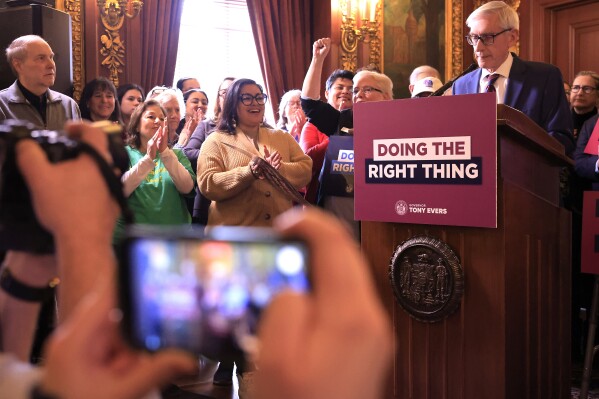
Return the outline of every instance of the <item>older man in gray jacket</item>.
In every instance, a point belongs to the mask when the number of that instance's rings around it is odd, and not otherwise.
[[[49,89],[54,85],[56,74],[56,66],[54,60],[54,54],[48,43],[40,37],[35,35],[27,35],[15,39],[6,50],[7,61],[18,78],[9,88],[0,91],[0,121],[8,119],[20,119],[29,121],[39,128],[54,130],[62,129],[67,120],[77,120],[81,119],[79,108],[74,100],[69,97]]]

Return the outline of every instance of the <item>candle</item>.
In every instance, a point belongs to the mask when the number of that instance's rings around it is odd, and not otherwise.
[[[362,20],[367,18],[366,7],[368,0],[358,0],[358,2],[360,13],[360,17]]]
[[[376,15],[376,9],[378,2],[378,0],[370,0],[370,21],[375,21]]]

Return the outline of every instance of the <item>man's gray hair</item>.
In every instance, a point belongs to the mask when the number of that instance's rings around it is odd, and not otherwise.
[[[38,41],[42,41],[47,43],[44,39],[37,35],[26,35],[17,38],[13,40],[11,44],[6,48],[5,52],[7,61],[12,70],[15,75],[18,75],[13,65],[13,60],[22,60],[26,58],[27,54],[27,46],[31,43]]]
[[[502,29],[514,29],[519,30],[519,17],[515,9],[502,1],[491,1],[484,4],[472,12],[466,20],[466,26],[471,27],[474,22],[484,17],[494,15],[498,15],[500,24]]]

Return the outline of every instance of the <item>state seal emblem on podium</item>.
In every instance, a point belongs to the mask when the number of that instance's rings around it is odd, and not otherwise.
[[[389,276],[396,300],[411,317],[424,322],[436,322],[444,319],[451,314],[459,307],[464,288],[464,279],[463,270],[458,258],[450,247],[444,242],[431,236],[419,235],[402,242],[396,249],[392,257],[389,269]]]

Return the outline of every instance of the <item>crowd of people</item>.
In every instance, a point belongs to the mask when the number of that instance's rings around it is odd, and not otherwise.
[[[274,302],[263,321],[261,336],[263,345],[257,365],[244,359],[240,348],[236,363],[240,386],[256,378],[256,385],[244,397],[277,398],[377,397],[391,356],[391,335],[387,319],[357,249],[361,226],[354,218],[353,187],[344,176],[329,173],[331,163],[341,151],[354,151],[353,104],[393,100],[393,82],[387,75],[370,69],[333,71],[324,83],[324,101],[320,98],[323,70],[332,39],[324,38],[314,41],[311,61],[301,88],[281,93],[278,120],[274,129],[264,118],[269,95],[252,79],[224,77],[209,110],[209,98],[196,78],[181,78],[174,87],[156,86],[148,91],[133,82],[116,87],[109,79],[98,77],[86,83],[79,102],[52,90],[55,73],[52,49],[42,37],[30,35],[15,39],[5,52],[17,79],[12,86],[0,92],[0,120],[24,119],[43,129],[62,130],[68,121],[106,121],[120,125],[130,169],[121,176],[122,190],[136,223],[155,225],[179,225],[201,229],[224,225],[269,227],[305,239],[313,250],[313,301],[301,295],[284,295]],[[168,351],[155,355],[141,354],[124,345],[109,314],[115,302],[113,246],[123,238],[125,222],[92,159],[85,154],[70,162],[50,164],[37,144],[25,140],[16,147],[18,165],[30,189],[39,221],[55,236],[56,254],[34,254],[11,250],[6,253],[0,281],[0,340],[0,392],[11,392],[11,398],[42,397],[140,397],[192,365],[188,356]],[[577,162],[571,190],[579,193],[599,184],[598,146],[587,145],[598,123],[599,75],[591,71],[578,72],[565,96],[565,83],[558,69],[548,64],[524,61],[509,51],[519,41],[518,13],[501,1],[492,1],[475,10],[465,21],[470,30],[466,40],[472,45],[479,68],[457,80],[444,95],[455,95],[494,91],[499,102],[521,110],[556,139]],[[26,367],[36,340],[36,324],[48,281],[59,276],[58,331],[50,337],[41,369]],[[411,98],[426,97],[443,87],[441,74],[429,65],[416,67],[408,80]],[[104,133],[86,123],[78,123],[67,128],[76,139],[86,141],[111,163]],[[232,382],[233,364],[223,361],[213,383],[226,386]],[[580,210],[581,195],[571,195],[567,201],[574,214]],[[292,186],[291,192],[272,181],[272,169]],[[325,212],[298,203],[297,194]]]

